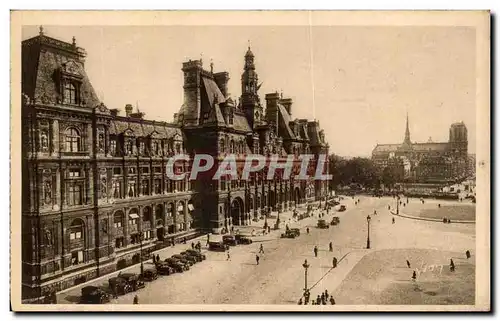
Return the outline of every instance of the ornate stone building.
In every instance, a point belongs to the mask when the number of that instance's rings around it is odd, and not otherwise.
[[[211,180],[207,176],[195,181],[171,180],[167,177],[167,163],[174,155],[204,153],[217,157],[216,165],[225,154],[236,154],[240,166],[246,154],[278,155],[282,159],[291,154],[310,153],[316,156],[328,153],[328,145],[317,121],[292,120],[292,99],[284,99],[276,93],[266,94],[266,109],[261,104],[258,93],[259,85],[252,52],[248,48],[242,79],[242,94],[238,104],[227,94],[228,73],[203,70],[202,61],[191,61],[183,63],[185,102],[172,123],[144,119],[144,114],[133,110],[131,105],[126,105],[124,115],[100,102],[85,71],[85,51],[74,43],[68,43],[48,37],[41,28],[39,36],[22,41],[22,122],[23,126],[22,203],[22,268],[23,298],[38,297],[50,291],[63,289],[140,261],[140,252],[145,255],[170,243],[208,231],[219,233],[222,228],[248,224],[265,209],[284,210],[297,203],[326,196],[327,181],[305,181],[276,179],[268,182],[262,175],[252,175],[250,180]],[[189,172],[190,162],[175,162],[174,171]]]
[[[469,165],[467,132],[467,128],[463,122],[452,124],[449,130],[449,142],[432,142],[431,138],[427,143],[417,143],[411,142],[408,117],[407,116],[405,137],[402,144],[377,144],[372,153],[372,159],[377,167],[382,169],[391,164],[396,164],[400,169],[403,175],[405,182],[424,183],[448,183],[454,181],[461,180],[467,177],[469,172]]]

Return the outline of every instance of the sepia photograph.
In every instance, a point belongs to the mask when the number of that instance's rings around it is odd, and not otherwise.
[[[490,12],[481,11],[11,11],[11,302],[15,311],[490,311]]]

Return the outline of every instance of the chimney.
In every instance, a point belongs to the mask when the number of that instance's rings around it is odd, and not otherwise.
[[[201,113],[201,87],[202,79],[201,75],[202,69],[202,60],[197,60],[191,61],[191,60],[185,63],[184,61],[182,70],[184,74],[184,102],[185,108],[183,114],[185,125],[190,126],[195,126],[199,125]]]
[[[278,109],[278,102],[280,98],[280,96],[277,92],[275,93],[270,93],[265,95],[266,103],[266,118],[268,122],[272,122],[277,125]]]
[[[290,116],[292,115],[292,104],[293,102],[291,98],[284,98],[286,99],[281,99],[280,102],[285,108]]]
[[[126,104],[125,108],[126,116],[129,117],[130,117],[131,113],[132,115],[133,109],[132,104]]]
[[[227,72],[220,72],[214,74],[214,78],[217,85],[221,91],[225,98],[228,94],[227,89],[229,79],[229,73]]]

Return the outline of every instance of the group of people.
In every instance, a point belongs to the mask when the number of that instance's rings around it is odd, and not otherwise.
[[[326,289],[322,294],[317,296],[318,297],[314,300],[310,301],[310,292],[309,290],[306,290],[304,294],[303,298],[300,298],[298,304],[301,305],[306,305],[310,303],[311,301],[311,305],[328,305],[328,301],[332,306],[336,304],[335,300],[332,296],[331,297]]]

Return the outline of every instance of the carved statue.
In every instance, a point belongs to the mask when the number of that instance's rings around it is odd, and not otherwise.
[[[107,196],[107,182],[105,178],[104,177],[101,181],[101,198],[106,198]]]
[[[45,204],[50,204],[52,201],[52,188],[50,180],[45,182],[44,191],[44,200]]]

